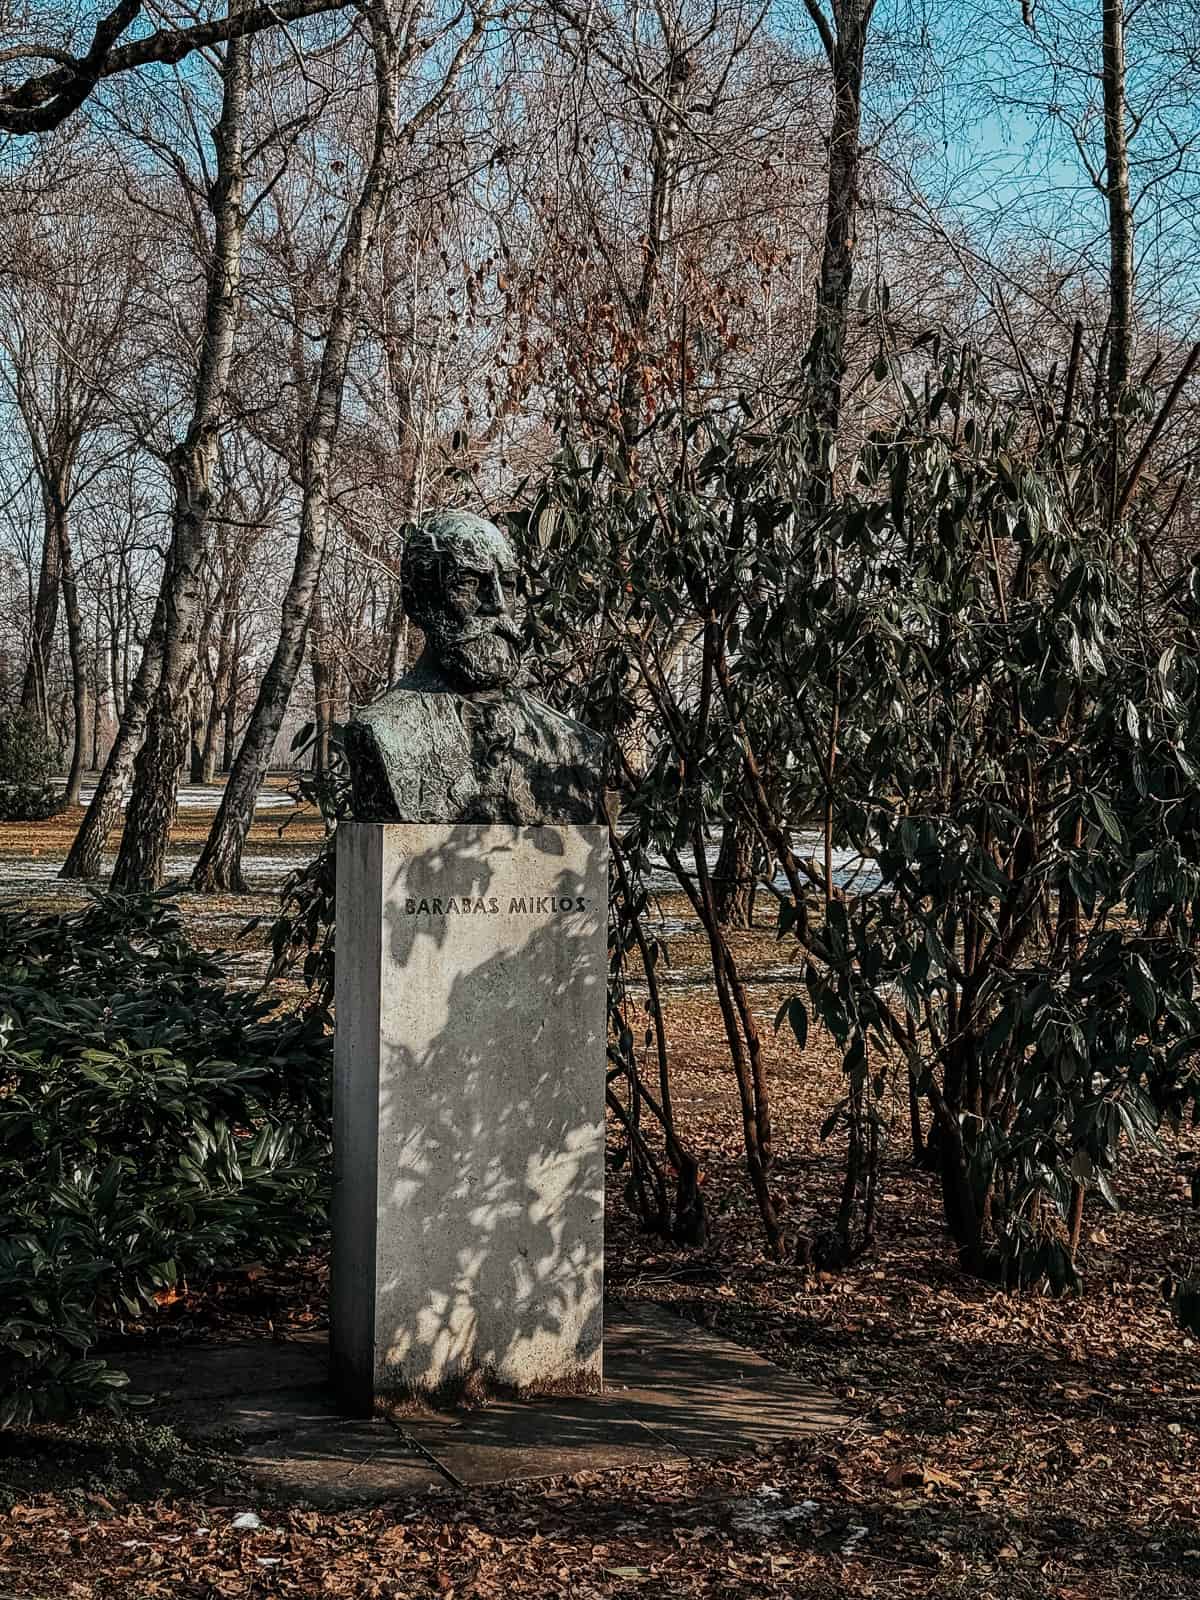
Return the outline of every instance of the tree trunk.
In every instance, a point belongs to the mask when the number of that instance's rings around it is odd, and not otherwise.
[[[391,685],[403,674],[407,660],[408,640],[408,620],[404,611],[399,583],[393,581],[390,591],[385,627],[389,643],[386,667],[385,687]]]
[[[332,674],[327,656],[323,610],[319,588],[315,597],[312,621],[310,661],[313,684],[315,731],[313,766],[316,772],[323,773],[329,771],[331,750],[330,745],[333,716],[332,693]]]
[[[161,594],[138,668],[126,695],[124,712],[88,809],[59,875],[63,878],[93,878],[100,875],[103,852],[113,829],[119,821],[135,758],[145,731],[151,691],[160,669],[162,656],[164,603]]]
[[[104,658],[102,652],[98,650],[94,667],[95,688],[92,706],[90,764],[93,770],[98,769],[100,757],[101,713],[104,691],[102,664]]]
[[[50,725],[47,679],[49,663],[57,624],[61,571],[61,547],[58,528],[58,514],[48,487],[43,483],[44,525],[42,554],[31,626],[30,649],[21,692],[21,711],[39,719],[49,735]]]
[[[113,679],[120,684],[120,716],[124,717],[125,708],[131,695],[133,678],[137,674],[131,669],[132,646],[134,635],[134,606],[130,600],[126,600],[124,607],[123,628],[121,638],[121,654],[119,679]],[[131,592],[131,582],[126,564],[126,587],[123,592],[127,597]]]
[[[88,731],[88,686],[82,620],[72,553],[68,517],[65,507],[60,505],[56,519],[56,533],[59,549],[61,587],[67,626],[69,655],[72,679],[73,729],[72,758],[62,800],[63,808],[78,805],[86,754]]]
[[[301,443],[302,498],[299,535],[293,573],[283,601],[279,636],[215,819],[191,880],[199,891],[247,892],[240,864],[245,841],[253,820],[258,792],[266,773],[302,660],[328,540],[332,446],[338,430],[348,360],[355,336],[364,265],[371,249],[392,174],[397,137],[395,102],[397,71],[395,43],[385,23],[372,28],[377,90],[375,134],[371,161],[347,232],[315,393]]]
[[[184,709],[179,708],[179,690],[173,695],[156,693],[152,700],[144,738],[134,762],[134,782],[110,887],[114,891],[129,893],[147,892],[162,886],[170,834],[176,817],[178,784],[188,751],[190,709],[186,692],[182,694]]]
[[[677,145],[691,64],[677,43],[668,35],[666,42],[670,55],[664,91],[651,97],[642,93],[641,102],[653,160],[645,229],[642,242],[642,271],[630,303],[630,351],[619,386],[618,403],[621,454],[628,471],[636,465],[645,408],[642,386],[647,334],[654,311],[654,297],[660,274],[673,195],[678,183]]]
[[[191,679],[195,670],[202,567],[206,553],[213,477],[226,401],[240,302],[241,245],[245,226],[243,124],[249,84],[249,41],[241,38],[230,41],[226,55],[222,112],[215,134],[218,174],[211,197],[215,238],[206,291],[206,329],[198,368],[195,405],[187,435],[171,456],[175,498],[171,544],[163,582],[164,624],[161,669],[150,700],[145,737],[134,763],[133,787],[111,887],[128,892],[143,892],[160,887],[177,801],[177,785],[189,733]]]
[[[722,834],[720,849],[712,877],[715,908],[719,926],[745,929],[752,926],[754,895],[753,854],[754,848],[754,832],[742,816],[735,814],[726,821]]]
[[[192,877],[193,888],[203,891],[249,892],[240,867],[245,840],[253,821],[258,791],[266,774],[304,650],[310,597],[289,587],[278,644],[262,682],[252,715],[236,758],[213,825]]]
[[[111,671],[112,666],[111,637],[108,644],[104,644],[102,631],[103,609],[101,598],[97,595],[95,614],[95,658],[94,663],[95,695],[93,708],[91,757],[90,764],[93,770],[100,770],[103,746],[112,734],[114,704]]]
[[[221,769],[224,774],[230,772],[235,758],[237,715],[242,679],[240,668],[242,631],[240,618],[235,622],[234,651],[230,674],[229,691],[224,705],[222,739]]]
[[[211,785],[216,779],[219,741],[227,703],[234,694],[234,654],[237,617],[237,583],[230,577],[225,586],[221,615],[217,662],[203,744],[201,781]]]
[[[109,612],[112,620],[108,649],[108,680],[111,692],[113,717],[118,727],[123,716],[128,687],[126,675],[123,669],[122,654],[122,645],[124,629],[124,608],[118,596],[115,607]]]
[[[1110,252],[1108,398],[1110,416],[1117,416],[1122,392],[1127,383],[1130,369],[1133,325],[1134,259],[1134,222],[1131,198],[1126,109],[1125,0],[1102,0],[1103,45],[1102,68],[1105,156],[1106,162],[1104,191],[1107,207]]]
[[[216,703],[215,695],[210,705],[210,715],[205,729],[204,740],[200,754],[200,776],[198,781],[207,786],[215,785],[217,777],[217,735],[220,721],[214,715]]]
[[[860,190],[861,102],[865,48],[875,0],[834,0],[835,29],[831,29],[816,0],[804,1],[820,34],[832,72],[834,100],[829,153],[825,230],[814,328],[807,358],[814,395],[814,410],[830,441],[836,439],[839,427]]]
[[[205,711],[204,700],[205,681],[209,671],[209,657],[212,623],[215,607],[205,609],[197,650],[196,668],[192,677],[192,691],[190,697],[189,740],[190,751],[189,778],[192,784],[203,784],[206,733],[211,711],[212,685],[209,686],[209,709]]]

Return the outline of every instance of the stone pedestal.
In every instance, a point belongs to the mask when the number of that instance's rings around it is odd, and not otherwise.
[[[602,827],[354,823],[342,823],[337,838],[337,945],[332,1337],[335,1382],[348,1406],[362,1413],[384,1398],[449,1390],[476,1377],[530,1392],[586,1392],[601,1384],[602,1325],[607,839]]]

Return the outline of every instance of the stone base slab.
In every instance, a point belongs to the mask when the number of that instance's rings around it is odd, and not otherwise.
[[[605,1327],[606,1379],[604,1394],[588,1398],[508,1401],[469,1411],[414,1411],[393,1419],[347,1420],[327,1384],[328,1351],[324,1334],[285,1344],[189,1347],[172,1354],[123,1359],[134,1394],[153,1394],[184,1434],[229,1448],[266,1489],[315,1504],[363,1503],[500,1482],[732,1457],[770,1450],[801,1437],[837,1431],[852,1421],[834,1397],[783,1371],[758,1354],[654,1309],[611,1305]]]

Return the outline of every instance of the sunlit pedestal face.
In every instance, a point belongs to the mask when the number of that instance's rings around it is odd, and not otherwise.
[[[533,1392],[596,1389],[601,1376],[607,844],[601,827],[347,823],[338,834],[333,1341],[335,1379],[347,1401],[360,1411],[389,1396],[431,1392],[481,1374],[487,1379]]]

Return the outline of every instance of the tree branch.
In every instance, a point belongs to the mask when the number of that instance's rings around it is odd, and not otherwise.
[[[827,57],[831,66],[834,62],[836,47],[835,39],[829,23],[817,0],[804,0],[805,8],[818,32]]]
[[[99,23],[86,56],[68,59],[59,68],[0,92],[0,131],[24,137],[59,126],[81,105],[102,79],[151,64],[173,64],[204,47],[323,13],[345,9],[352,0],[286,0],[250,5],[230,16],[180,29],[163,29],[121,46],[116,42],[142,10],[141,0],[123,0]],[[30,46],[26,52],[15,46],[6,52],[9,59],[46,55],[42,47]]]

